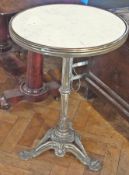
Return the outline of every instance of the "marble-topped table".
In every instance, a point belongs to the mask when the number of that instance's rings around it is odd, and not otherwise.
[[[122,45],[126,41],[128,34],[128,26],[126,22],[115,15],[107,11],[100,9],[88,6],[76,5],[63,5],[59,4],[57,5],[52,5],[42,6],[30,9],[20,13],[13,18],[10,23],[10,34],[13,40],[20,46],[39,53],[53,56],[51,59],[54,59],[54,56],[61,57],[63,62],[62,65],[62,83],[60,88],[61,98],[60,117],[59,121],[55,127],[48,130],[46,134],[41,140],[36,147],[28,151],[24,151],[20,152],[20,157],[23,159],[28,159],[37,156],[43,152],[50,149],[54,149],[56,155],[60,157],[64,156],[67,151],[75,155],[83,164],[88,166],[90,170],[97,171],[101,169],[101,163],[97,160],[92,159],[87,153],[82,144],[79,136],[77,132],[72,128],[72,124],[68,118],[68,108],[69,106],[68,101],[71,90],[71,84],[73,79],[72,68],[73,61],[74,57],[89,57],[93,56],[107,53],[116,49]]]

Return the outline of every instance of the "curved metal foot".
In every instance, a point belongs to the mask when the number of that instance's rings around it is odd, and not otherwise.
[[[102,169],[102,165],[100,161],[96,160],[91,160],[91,162],[89,166],[88,166],[90,170],[94,171],[98,171]]]
[[[51,131],[53,129],[51,129],[49,130],[48,130],[44,137],[41,139],[35,148],[29,151],[30,150],[25,151],[27,150],[23,151],[22,150],[19,154],[20,158],[23,160],[27,160],[37,156],[46,150],[49,150],[51,147],[51,142],[47,141],[49,140],[51,135]]]
[[[89,168],[90,170],[95,171],[99,171],[102,167],[101,162],[97,160],[95,160],[89,157],[81,142],[79,134],[76,133],[75,140],[75,145],[77,145],[77,146],[81,151],[85,157],[85,158],[83,162],[80,160],[83,164],[86,164]]]
[[[32,152],[30,151],[22,151],[19,153],[19,157],[23,160],[27,160],[33,157],[32,154]]]
[[[26,151],[21,151],[19,154],[19,155],[22,160],[26,160],[30,159],[34,157],[36,157],[42,153],[50,149],[52,149],[53,145],[52,141],[49,141],[45,143],[29,151],[24,150]]]
[[[76,156],[76,158],[80,160],[80,162],[87,166],[88,166],[89,169],[93,171],[97,171],[101,170],[102,166],[100,161],[96,160],[93,159],[83,152],[78,147],[73,144],[69,144],[68,146],[66,144],[66,147],[69,147],[67,148],[67,152],[70,152]]]

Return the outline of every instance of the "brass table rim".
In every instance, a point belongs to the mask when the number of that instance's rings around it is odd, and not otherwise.
[[[61,56],[68,57],[72,56],[73,57],[85,57],[94,56],[102,54],[105,54],[114,50],[118,48],[123,45],[126,40],[128,36],[129,28],[127,22],[123,19],[124,18],[118,17],[122,19],[125,24],[125,31],[121,37],[114,41],[103,45],[93,47],[77,48],[67,48],[53,47],[40,44],[37,44],[33,42],[27,40],[17,34],[13,29],[11,23],[12,25],[12,21],[15,16],[10,20],[9,27],[9,29],[10,35],[15,42],[22,47],[29,50],[46,55],[57,56]]]

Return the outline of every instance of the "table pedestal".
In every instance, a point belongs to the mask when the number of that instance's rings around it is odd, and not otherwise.
[[[67,151],[75,155],[83,164],[88,166],[90,170],[96,171],[100,170],[101,166],[100,162],[96,160],[92,160],[88,155],[83,146],[80,140],[80,137],[78,133],[72,128],[72,124],[68,119],[67,117],[68,113],[68,102],[69,96],[71,89],[70,85],[71,81],[72,73],[72,68],[73,58],[63,58],[62,78],[62,85],[60,89],[61,99],[61,106],[60,119],[56,127],[48,130],[48,131],[35,148],[29,151],[24,151],[20,152],[20,157],[25,160],[37,156],[43,152],[50,149],[54,149],[55,153],[56,156],[63,157]]]
[[[27,65],[27,67],[26,80],[20,84],[19,88],[15,89],[9,90],[4,91],[3,95],[0,99],[1,108],[6,109],[8,109],[9,108],[11,103],[13,103],[13,104],[21,100],[26,99],[32,101],[40,101],[46,98],[50,93],[55,97],[57,97],[59,94],[58,90],[59,86],[59,84],[54,81],[49,82],[45,83],[43,81],[43,56],[40,54],[32,52],[28,52]]]

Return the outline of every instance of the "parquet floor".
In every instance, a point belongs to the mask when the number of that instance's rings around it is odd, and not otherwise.
[[[46,100],[42,102],[35,103],[24,101],[20,102],[15,105],[8,111],[0,110],[0,175],[129,175],[129,167],[128,169],[129,161],[129,123],[124,120],[117,112],[117,111],[108,104],[99,99],[95,99],[89,102],[88,102],[80,95],[76,93],[72,93],[70,99],[69,117],[73,122],[73,126],[80,134],[82,138],[82,141],[89,154],[97,158],[103,162],[103,169],[99,172],[91,172],[84,166],[72,155],[68,154],[63,158],[59,158],[55,156],[53,151],[48,151],[37,157],[27,161],[20,160],[17,153],[21,150],[33,148],[40,139],[49,128],[55,126],[58,119],[59,113],[59,109],[60,101],[55,101],[51,96]],[[7,75],[1,77],[0,82],[2,90],[2,85],[7,82],[12,82]],[[2,70],[4,75],[4,71],[0,68],[0,73]],[[7,84],[5,88],[10,88]],[[12,88],[13,84],[9,83]]]

